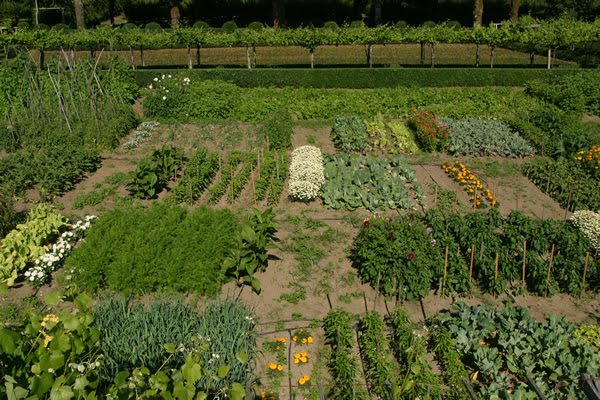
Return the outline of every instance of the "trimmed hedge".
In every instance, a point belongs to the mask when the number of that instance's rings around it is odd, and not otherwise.
[[[425,68],[389,68],[379,69],[357,68],[330,68],[324,69],[229,69],[157,70],[135,70],[136,80],[140,86],[148,86],[157,75],[177,73],[194,80],[221,80],[230,82],[242,87],[298,87],[321,88],[351,88],[356,89],[371,88],[412,87],[485,86],[524,86],[526,82],[535,79],[554,79],[576,73],[590,73],[577,69],[557,69],[548,71],[544,69],[488,68],[441,68],[437,69]]]

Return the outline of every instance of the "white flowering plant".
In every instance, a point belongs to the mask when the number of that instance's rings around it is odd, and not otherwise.
[[[40,256],[33,262],[33,266],[24,273],[25,278],[34,285],[39,286],[48,282],[51,273],[61,266],[66,258],[70,253],[75,245],[84,237],[87,230],[98,217],[90,215],[69,226],[69,229],[61,234],[57,241],[51,245],[50,251]]]
[[[191,79],[187,77],[178,76],[167,74],[161,74],[154,78],[150,84],[143,90],[144,101],[143,104],[145,114],[150,115],[156,118],[167,118],[172,117],[173,110],[177,110],[181,108],[183,100],[185,102],[185,93],[191,83]]]
[[[320,149],[314,146],[307,145],[296,148],[292,153],[289,171],[289,186],[288,191],[289,197],[293,200],[308,202],[312,200],[318,196],[321,188],[325,181],[323,162],[323,157]]]
[[[126,149],[133,149],[137,147],[151,137],[154,132],[159,125],[159,122],[153,121],[144,121],[133,131],[131,139],[123,144],[122,147]]]
[[[581,211],[575,211],[571,218],[572,223],[580,229],[583,233],[590,241],[593,247],[596,251],[600,251],[600,213],[592,211],[583,210]]]

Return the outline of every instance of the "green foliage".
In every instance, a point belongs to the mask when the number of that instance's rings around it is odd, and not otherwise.
[[[569,75],[557,79],[533,80],[526,83],[526,91],[528,94],[553,104],[565,111],[571,111],[579,114],[584,113],[599,115],[600,111],[600,73],[593,71],[590,73],[580,73]]]
[[[225,279],[222,263],[229,249],[240,246],[236,238],[239,221],[227,210],[215,211],[201,207],[190,213],[183,208],[157,203],[147,210],[140,208],[126,208],[116,209],[104,214],[89,232],[85,242],[73,252],[66,262],[65,267],[75,269],[73,280],[79,286],[88,290],[108,288],[124,293],[135,293],[155,291],[189,291],[209,295],[217,293]]]
[[[182,166],[184,157],[183,153],[180,149],[170,146],[163,145],[163,147],[154,151],[151,155],[141,160],[134,172],[132,181],[127,184],[128,189],[132,195],[142,198],[152,198],[163,189],[164,189],[169,181],[175,178],[177,173]]]
[[[85,174],[95,171],[101,164],[98,151],[66,146],[52,146],[39,151],[28,150],[0,157],[0,186],[13,190],[16,194],[20,194],[25,190],[37,185],[43,198],[58,195],[72,189],[82,178]]]
[[[467,399],[467,393],[462,381],[462,379],[469,379],[469,374],[461,360],[460,354],[456,351],[451,332],[445,327],[437,326],[430,333],[431,343],[437,360],[442,367],[445,383],[452,389],[454,398],[461,399]]]
[[[143,366],[130,370],[121,370],[114,376],[114,380],[100,380],[101,371],[105,371],[106,355],[102,353],[105,338],[111,343],[116,343],[115,337],[126,333],[111,326],[103,326],[106,332],[115,336],[103,336],[97,327],[95,319],[89,308],[91,300],[87,295],[82,294],[72,299],[73,303],[59,313],[42,316],[35,311],[27,312],[20,323],[1,328],[0,363],[3,367],[5,384],[0,387],[0,395],[6,398],[19,399],[27,397],[61,399],[110,397],[122,399],[147,398],[176,398],[180,399],[205,398],[209,396],[226,396],[234,400],[242,400],[245,395],[244,385],[232,380],[242,375],[229,373],[238,365],[225,363],[234,358],[228,353],[218,365],[217,374],[207,367],[206,359],[211,357],[204,345],[184,348],[173,343],[158,344],[149,336],[151,329],[175,336],[170,332],[165,332],[164,326],[140,325],[141,321],[152,322],[156,321],[173,326],[186,325],[180,321],[169,320],[159,314],[145,315],[136,314],[131,321],[120,321],[132,338],[151,339],[150,351],[162,352],[166,366],[174,358],[182,357],[185,361],[177,368],[163,370],[160,365],[156,373]],[[253,348],[254,336],[247,329],[238,331],[232,322],[235,318],[224,318],[222,312],[218,324],[206,317],[199,327],[201,332],[206,331],[205,327],[211,327],[213,331],[230,329],[230,335],[245,336],[237,343],[226,342],[228,352],[237,345],[244,349]],[[235,354],[237,364],[250,365],[253,359],[254,352],[240,353]],[[48,305],[53,305],[65,297],[58,291],[46,297]],[[103,317],[110,316],[117,321],[124,310],[104,309]],[[210,379],[212,389],[200,384],[201,379]],[[135,354],[135,347],[121,349],[127,354]],[[138,330],[132,331],[127,326],[138,324]],[[134,346],[145,345],[142,340],[134,342]],[[171,305],[168,315],[176,315]],[[251,324],[251,320],[244,319],[246,326]],[[181,334],[189,336],[194,333],[187,331]],[[169,307],[163,304],[161,310]],[[142,308],[141,314],[148,313]],[[247,312],[241,315],[249,317]]]
[[[121,297],[112,297],[103,300],[92,310],[96,321],[95,325],[100,332],[100,347],[105,357],[102,368],[102,379],[111,383],[119,371],[133,369],[137,367],[147,367],[153,374],[163,367],[170,368],[179,368],[185,361],[185,355],[179,348],[198,348],[200,344],[195,336],[201,324],[201,316],[196,310],[180,301],[160,300],[153,300],[145,305],[133,302]],[[175,344],[178,350],[171,357],[164,346],[169,343]]]
[[[370,210],[397,209],[407,210],[416,208],[411,198],[410,191],[414,192],[418,205],[424,206],[423,188],[415,181],[415,173],[402,157],[397,156],[390,159],[360,156],[340,155],[327,156],[324,167],[325,183],[321,189],[324,205],[329,208],[336,209],[353,209],[364,207]]]
[[[464,155],[468,154],[477,156],[492,155],[510,157],[520,157],[532,154],[534,150],[530,145],[507,125],[501,121],[471,118],[462,120],[456,120],[448,118],[441,118],[440,123],[447,127],[450,133],[446,147],[449,153],[453,154]]]
[[[239,28],[235,22],[236,21],[231,20],[229,21],[224,22],[221,28],[224,32],[228,32],[229,33],[233,32]]]
[[[372,218],[365,220],[353,244],[351,252],[351,259],[362,281],[388,297],[396,296],[400,300],[419,300],[427,295],[434,282],[434,276],[439,276],[439,271],[444,265],[442,252],[432,242],[425,225],[411,216],[399,219],[385,219],[376,215]]]
[[[534,79],[545,79],[547,76],[549,80],[563,79],[573,74],[581,74],[585,79],[590,72],[573,69],[560,69],[546,70],[522,68],[478,68],[436,68],[432,69],[416,68],[324,68],[320,69],[278,68],[270,68],[257,71],[242,69],[196,69],[179,74],[187,76],[194,81],[215,80],[227,81],[244,88],[259,87],[333,88],[361,89],[409,87],[415,88],[422,87],[519,87]],[[138,84],[146,88],[158,74],[177,74],[176,70],[152,70],[136,69],[134,73]]]
[[[446,227],[445,232],[453,237],[463,258],[469,262],[473,250],[473,278],[485,292],[501,293],[510,287],[518,293],[523,287],[521,283],[524,253],[524,243],[526,239],[526,270],[525,283],[528,290],[539,295],[563,292],[575,295],[581,292],[581,280],[586,256],[591,250],[591,244],[582,232],[571,223],[552,220],[539,220],[527,217],[518,212],[512,212],[503,219],[495,207],[486,213],[472,212],[464,215],[452,214],[444,220],[431,214],[429,219],[432,226]],[[588,268],[588,282],[596,282],[600,277],[598,260],[590,256]],[[554,248],[551,274],[549,280],[547,274],[551,250]],[[495,258],[498,257],[498,271],[496,275]]]
[[[434,374],[426,359],[427,351],[426,332],[422,327],[415,324],[411,321],[406,311],[397,306],[387,318],[387,323],[392,333],[390,340],[391,347],[400,368],[396,389],[399,396],[406,398],[421,398],[442,399],[442,394],[440,377]]]
[[[369,398],[367,393],[359,384],[357,374],[359,370],[358,362],[354,354],[353,350],[355,343],[355,335],[353,325],[355,317],[343,309],[332,309],[326,316],[323,321],[323,328],[325,332],[325,340],[332,348],[328,365],[333,381],[333,385],[328,397],[346,400],[355,399],[357,400]]]
[[[276,239],[275,234],[277,230],[277,226],[274,221],[274,215],[271,208],[267,208],[263,213],[255,209],[253,215],[240,225],[239,236],[240,248],[230,249],[228,255],[223,262],[226,275],[235,279],[238,286],[247,285],[251,286],[253,291],[258,294],[261,290],[260,281],[253,275],[258,272],[264,272],[267,268],[269,256],[268,250],[273,247]]]
[[[254,191],[255,201],[259,202],[267,198],[267,204],[270,206],[278,203],[284,184],[285,178],[287,174],[288,157],[286,151],[267,151],[259,155],[258,166],[258,176],[254,184]]]
[[[204,148],[199,148],[187,164],[183,172],[183,176],[177,181],[177,185],[174,191],[175,199],[179,202],[183,202],[191,204],[198,200],[202,194],[212,182],[219,168],[219,163],[220,155],[216,152],[209,152]]]
[[[393,121],[384,121],[383,115],[379,114],[371,120],[365,121],[371,141],[373,147],[379,149],[386,151],[391,154],[402,153],[415,153],[419,150],[416,144],[413,133],[409,130],[403,122]]]
[[[15,209],[12,194],[4,190],[0,190],[0,240],[5,237],[5,235],[16,227],[16,226],[22,219]]]
[[[363,361],[367,384],[371,392],[384,399],[390,397],[389,389],[394,396],[399,393],[399,389],[394,366],[392,362],[392,355],[389,347],[390,345],[386,337],[386,327],[380,315],[375,311],[370,311],[358,322],[358,342],[361,356]]]
[[[473,117],[499,117],[514,112],[514,108],[525,109],[533,108],[536,100],[513,88],[472,88],[467,87],[437,88],[400,88],[360,90],[300,88],[241,88],[230,83],[215,81],[192,82],[188,86],[181,84],[184,74],[153,83],[153,89],[148,89],[143,104],[146,117],[168,120],[176,119],[180,122],[187,122],[226,118],[250,122],[260,122],[273,115],[274,110],[284,110],[296,116],[299,120],[322,119],[332,119],[340,115],[354,114],[363,117],[371,117],[380,113],[384,114],[386,118],[407,118],[414,107],[428,107],[434,113],[454,118]],[[180,90],[168,85],[169,93],[155,86],[171,80],[179,82]]]
[[[30,62],[19,62],[13,67],[2,68],[15,68],[22,72],[22,76],[17,78],[19,83],[18,90],[4,92],[5,102],[2,111],[7,120],[0,128],[0,147],[6,151],[14,151],[20,148],[41,148],[60,145],[93,149],[108,149],[117,145],[119,138],[125,135],[137,123],[135,114],[127,103],[131,98],[129,86],[136,86],[131,76],[125,77],[116,64],[106,72],[98,72],[91,60],[85,60],[67,69],[60,63],[48,66],[49,72],[37,70]]]
[[[267,144],[268,149],[273,150],[285,150],[291,148],[292,143],[291,138],[293,131],[293,123],[290,112],[284,109],[272,113],[262,124],[258,134]]]
[[[409,125],[416,133],[416,140],[422,150],[426,152],[440,151],[445,147],[451,133],[449,131],[447,127],[437,120],[431,111],[427,110],[419,110],[413,112],[408,121]]]
[[[600,352],[600,327],[596,325],[581,325],[574,332],[573,336],[580,339],[585,342],[589,343],[598,352]]]
[[[46,245],[60,233],[66,226],[67,222],[65,218],[55,212],[53,207],[42,203],[31,209],[24,224],[17,225],[16,229],[7,234],[0,244],[0,281],[10,286],[14,284],[20,272],[24,270],[28,264],[48,251]]]
[[[364,122],[357,115],[341,115],[335,117],[332,124],[331,137],[336,149],[342,152],[361,152],[367,150],[369,147],[369,143],[367,127]]]
[[[583,395],[579,389],[578,382],[580,376],[587,373],[593,376],[598,373],[598,354],[588,345],[573,338],[574,326],[563,319],[552,316],[540,323],[530,316],[524,308],[507,306],[502,311],[489,306],[468,306],[463,303],[455,303],[452,311],[442,313],[436,319],[436,325],[446,328],[450,332],[456,350],[467,368],[478,373],[473,385],[478,396],[484,398],[498,395],[531,396],[533,391],[528,387],[525,377],[529,374],[548,399],[579,398]]]
[[[239,164],[243,163],[245,158],[247,157],[249,153],[242,153],[238,151],[234,151],[229,153],[227,162],[221,170],[221,176],[219,181],[209,189],[208,195],[209,195],[208,203],[217,203],[228,190],[233,198],[233,180],[238,168]]]
[[[562,207],[571,211],[580,210],[600,210],[600,192],[598,188],[599,183],[598,178],[594,178],[589,171],[573,160],[554,160],[546,158],[541,158],[532,161],[526,164],[523,169],[524,174],[541,190],[546,193],[561,205]]]

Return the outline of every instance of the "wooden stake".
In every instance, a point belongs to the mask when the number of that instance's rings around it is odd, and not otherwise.
[[[547,296],[547,292],[548,290],[551,273],[553,261],[554,254],[555,248],[555,246],[556,245],[552,244],[551,252],[549,262],[547,274],[547,278],[546,283],[544,295],[545,299]]]
[[[499,255],[500,254],[496,253],[495,264],[495,287],[497,284],[499,272]],[[496,288],[494,288],[494,299],[496,299]]]
[[[438,191],[438,187],[436,184],[435,188],[434,199],[434,207],[433,207],[434,209],[437,208],[437,203]]]
[[[471,284],[472,279],[472,275],[474,262],[474,257],[475,245],[472,245],[471,252],[470,264],[469,273],[469,281]]]
[[[445,288],[446,279],[447,275],[448,261],[448,246],[446,246],[445,249],[445,253],[444,272],[442,284],[442,290],[441,295],[443,296]]]
[[[584,267],[582,282],[581,288],[580,292],[579,297],[581,297],[585,289],[585,284],[587,271],[588,267],[589,259],[589,251],[586,255]]]
[[[524,239],[523,246],[523,256],[522,275],[522,282],[524,287],[526,287],[526,261],[527,245],[527,241],[528,240]]]

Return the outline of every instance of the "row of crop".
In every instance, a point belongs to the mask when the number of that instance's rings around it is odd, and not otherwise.
[[[452,310],[440,314],[431,321],[432,343],[448,384],[460,392],[460,398],[468,398],[460,385],[461,380],[470,378],[471,385],[479,397],[485,398],[509,396],[525,398],[536,396],[527,381],[529,376],[547,399],[579,398],[583,395],[578,384],[581,374],[598,375],[598,350],[574,335],[576,327],[562,318],[550,317],[540,323],[530,316],[524,308],[508,306],[501,310],[488,306],[468,306],[462,303],[455,303]]]
[[[555,160],[548,158],[544,158],[532,161],[524,166],[524,174],[542,191],[550,196],[564,208],[571,211],[578,210],[600,210],[600,179],[597,146],[593,146],[587,151],[583,151],[572,159],[563,159]]]
[[[177,179],[177,184],[173,191],[176,202],[192,204],[200,199],[203,193],[207,191],[207,202],[216,204],[225,194],[228,203],[234,202],[251,180],[254,201],[260,202],[266,199],[268,205],[277,204],[281,195],[287,171],[287,154],[282,151],[272,151],[253,153],[234,151],[228,154],[225,161],[218,152],[210,152],[204,148],[199,148],[188,162],[179,148],[164,146],[139,162],[126,186],[132,195],[145,199],[153,198],[165,188],[169,182]],[[215,180],[220,171],[219,180]]]
[[[157,76],[145,90],[143,104],[145,117],[163,120],[176,120],[180,122],[191,122],[208,120],[231,119],[250,122],[262,122],[273,115],[274,110],[283,111],[293,114],[300,120],[317,119],[331,119],[344,114],[354,114],[363,118],[371,118],[382,113],[387,119],[408,118],[415,107],[426,107],[435,114],[453,118],[464,118],[473,117],[498,118],[512,114],[515,109],[530,110],[538,103],[535,99],[513,88],[478,88],[474,87],[432,88],[386,88],[355,90],[304,88],[243,88],[231,83],[208,80],[191,80],[184,72]]]
[[[5,374],[6,385],[0,386],[0,394],[5,398],[24,398],[28,396],[39,398],[94,398],[107,396],[117,398],[150,397],[190,399],[200,397],[225,397],[242,400],[255,379],[253,371],[257,351],[253,315],[247,307],[238,302],[227,300],[209,302],[202,314],[180,301],[151,300],[145,305],[118,298],[101,300],[95,308],[90,307],[91,299],[83,293],[75,297],[70,307],[57,313],[47,312],[65,297],[58,291],[46,297],[45,312],[34,310],[28,312],[18,321],[2,326],[0,330],[3,340],[0,350],[0,363]]]
[[[312,52],[319,45],[417,43],[469,43],[486,44],[494,47],[513,42],[518,42],[535,49],[539,47],[552,48],[571,46],[581,43],[597,40],[599,30],[597,21],[593,23],[586,23],[566,18],[541,22],[539,29],[525,29],[517,23],[505,21],[500,29],[492,25],[473,29],[456,27],[450,24],[404,28],[398,29],[390,26],[368,27],[346,27],[335,29],[300,28],[283,30],[274,28],[254,29],[238,29],[232,32],[199,28],[180,28],[167,31],[134,29],[121,30],[104,27],[88,30],[72,31],[50,30],[21,30],[9,35],[0,35],[0,45],[21,45],[28,48],[43,49],[99,49],[136,47],[155,48],[185,47],[192,48],[201,47],[264,46],[301,46]]]
[[[386,296],[394,296],[399,299],[418,300],[427,295],[432,288],[440,293],[468,293],[474,280],[484,292],[498,294],[508,290],[519,292],[525,289],[538,295],[551,295],[558,292],[578,294],[585,289],[597,290],[600,277],[599,261],[587,234],[570,221],[536,220],[514,211],[504,218],[493,208],[485,213],[477,212],[445,215],[434,209],[422,215],[415,214],[387,220],[378,216],[365,220],[353,244],[351,257],[361,279]]]

